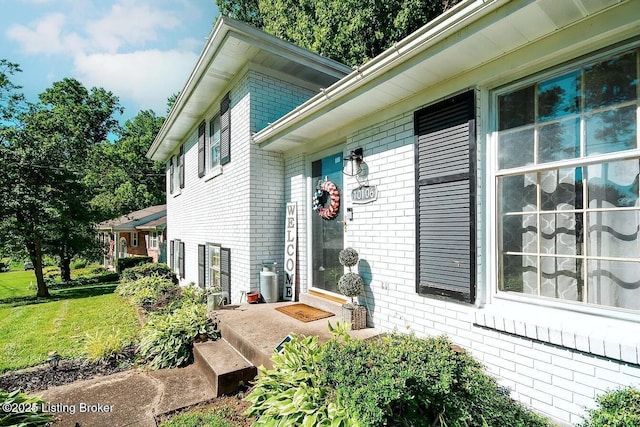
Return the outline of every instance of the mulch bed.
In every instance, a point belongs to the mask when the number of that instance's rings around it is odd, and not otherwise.
[[[132,364],[128,362],[90,362],[85,359],[73,359],[71,360],[60,360],[57,368],[53,368],[46,364],[17,371],[13,371],[0,375],[0,389],[8,391],[19,389],[25,392],[43,391],[49,388],[66,384],[81,380],[89,379],[121,372],[131,368]]]

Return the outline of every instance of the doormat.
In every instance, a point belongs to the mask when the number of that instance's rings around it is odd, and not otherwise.
[[[318,309],[307,305],[302,303],[297,304],[289,305],[286,306],[278,307],[277,306],[276,310],[305,323],[333,316],[335,315],[333,313]]]

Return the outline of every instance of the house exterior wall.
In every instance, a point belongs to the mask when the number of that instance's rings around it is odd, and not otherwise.
[[[604,312],[578,313],[572,309],[538,301],[508,301],[496,296],[493,266],[497,259],[492,253],[495,243],[492,208],[495,195],[487,167],[488,159],[493,154],[491,96],[494,89],[606,47],[601,40],[575,50],[570,50],[572,39],[555,36],[555,51],[545,50],[550,40],[542,40],[528,49],[479,67],[468,73],[450,79],[437,87],[428,88],[390,113],[379,113],[374,124],[352,130],[345,140],[334,141],[336,149],[343,145],[345,152],[361,147],[364,152],[368,183],[378,187],[378,200],[364,205],[354,205],[350,199],[351,190],[359,185],[354,178],[345,177],[341,209],[353,208],[353,220],[347,223],[345,245],[356,249],[360,256],[359,270],[365,281],[365,303],[373,318],[373,326],[383,331],[411,332],[421,336],[446,334],[456,343],[469,350],[502,384],[510,389],[514,398],[562,423],[579,423],[586,407],[593,407],[595,397],[609,389],[640,384],[640,376],[637,315],[619,316]],[[413,114],[420,108],[470,89],[476,90],[477,165],[476,272],[477,299],[475,304],[466,304],[443,298],[419,295],[416,291],[416,223],[414,131]],[[285,202],[293,201],[298,204],[299,238],[298,275],[303,293],[309,286],[308,277],[310,228],[307,224],[311,197],[308,173],[314,145],[322,141],[310,141],[304,154],[298,151],[285,154]],[[629,37],[627,33],[606,42],[613,45]],[[581,37],[597,36],[596,27],[583,33]],[[416,104],[416,96],[422,99],[422,104]]]
[[[310,90],[250,69],[245,69],[243,75],[232,82],[230,90],[231,108],[231,161],[221,167],[223,172],[213,177],[198,177],[197,128],[192,130],[188,139],[184,142],[185,164],[185,186],[171,194],[169,190],[169,175],[167,170],[167,193],[168,231],[167,240],[179,240],[185,244],[185,270],[182,285],[198,281],[198,245],[210,243],[217,244],[230,249],[231,269],[231,303],[239,303],[243,292],[259,289],[259,273],[262,261],[275,260],[281,266],[284,246],[279,243],[284,235],[284,209],[280,203],[284,198],[284,158],[282,154],[262,151],[251,140],[251,134],[277,119],[278,115],[291,109],[313,95]],[[219,99],[202,118],[208,122],[218,111]]]

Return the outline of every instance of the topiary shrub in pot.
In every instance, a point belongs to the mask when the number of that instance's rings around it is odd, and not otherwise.
[[[339,262],[344,266],[348,268],[349,272],[343,275],[338,282],[338,289],[344,295],[350,298],[351,302],[347,303],[343,305],[343,319],[351,324],[351,329],[361,329],[366,327],[366,308],[355,303],[353,298],[362,294],[364,290],[364,281],[359,274],[351,271],[351,268],[357,264],[359,257],[355,249],[349,247],[339,252]]]

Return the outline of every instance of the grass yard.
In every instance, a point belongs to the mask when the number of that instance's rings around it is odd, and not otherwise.
[[[32,282],[35,286],[36,281],[33,269],[28,271],[13,271],[0,273],[0,305],[3,299],[35,295],[35,290],[29,289],[29,286]]]
[[[64,358],[79,357],[85,355],[85,341],[89,335],[102,334],[118,334],[123,338],[134,340],[139,328],[138,319],[134,308],[120,297],[112,293],[117,284],[104,284],[53,291],[50,299],[34,297],[34,290],[29,290],[29,276],[19,272],[0,273],[0,279],[5,286],[0,291],[0,373],[43,363],[50,352],[55,351]]]

